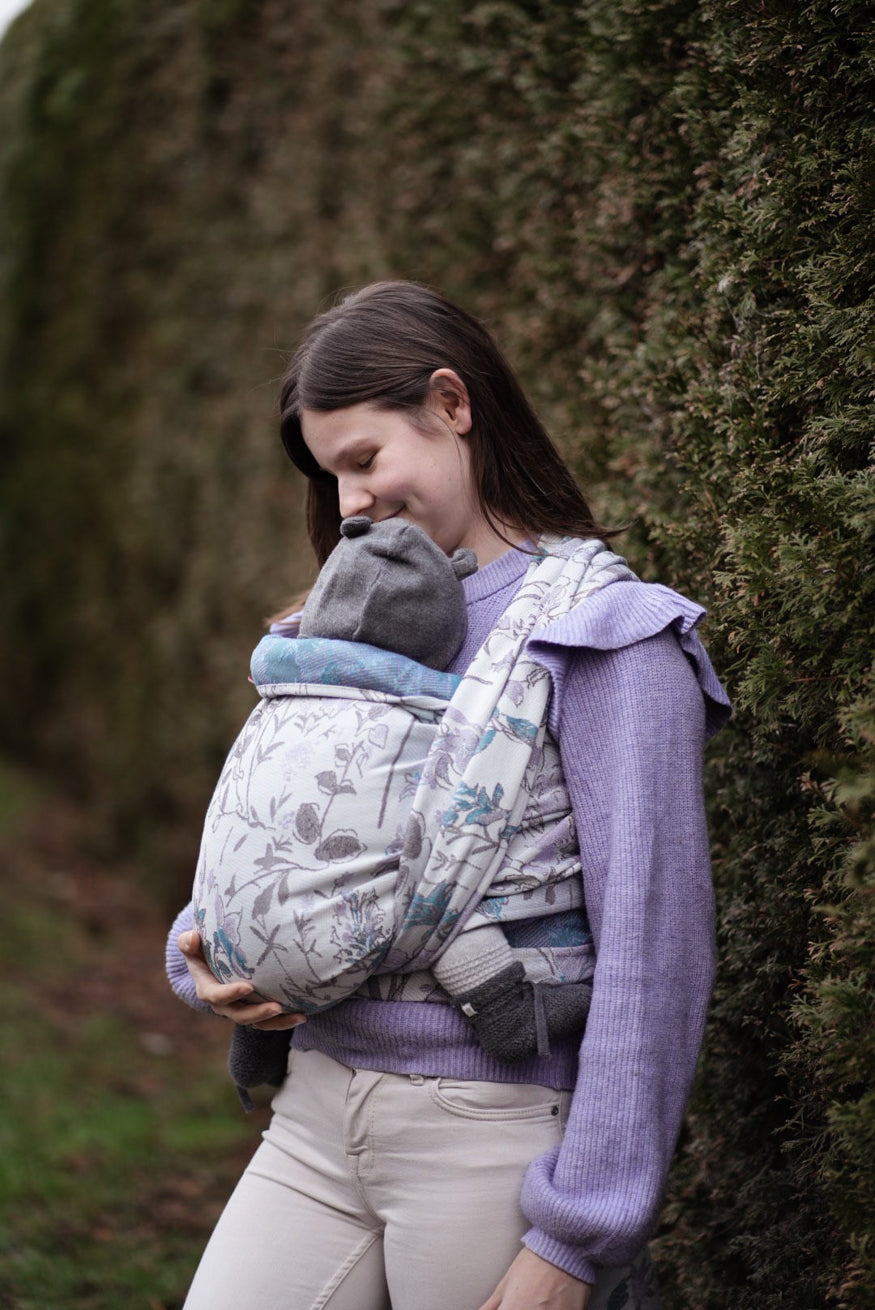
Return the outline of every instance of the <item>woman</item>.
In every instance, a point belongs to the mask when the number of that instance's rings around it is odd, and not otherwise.
[[[188,1295],[189,1310],[235,1305],[342,1310],[530,1310],[659,1305],[644,1245],[655,1220],[698,1053],[713,971],[713,912],[701,787],[702,742],[728,715],[726,699],[694,631],[703,610],[666,588],[639,583],[611,565],[588,507],[491,338],[474,319],[430,290],[406,283],[382,283],[361,291],[313,321],[283,381],[281,433],[287,453],[309,479],[308,526],[320,564],[338,542],[340,519],[364,513],[376,521],[399,516],[420,526],[446,553],[472,548],[480,570],[465,581],[469,636],[450,667],[473,694],[492,691],[487,666],[513,703],[547,681],[546,725],[556,752],[545,787],[560,764],[570,809],[543,822],[538,860],[548,861],[576,835],[582,870],[583,908],[507,924],[508,940],[555,977],[594,972],[592,1005],[584,1037],[521,1064],[503,1065],[480,1050],[462,1016],[422,984],[425,971],[372,979],[360,995],[294,1028],[287,1079],[275,1097],[272,1123],[217,1227]],[[276,1005],[246,1003],[247,983],[218,984],[205,966],[195,933],[182,931],[169,968],[179,994],[232,1020],[270,1031],[296,1026]],[[429,849],[439,841],[442,810],[425,810],[421,837]],[[456,756],[448,749],[435,773],[452,787]],[[191,930],[184,912],[174,928]]]

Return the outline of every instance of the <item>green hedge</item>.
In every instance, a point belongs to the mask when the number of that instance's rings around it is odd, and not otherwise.
[[[633,522],[626,549],[639,572],[678,586],[709,605],[706,638],[738,708],[708,756],[722,961],[705,1053],[658,1240],[668,1304],[696,1310],[875,1306],[872,892],[875,881],[872,654],[873,144],[872,23],[868,4],[838,2],[558,0],[464,4],[457,0],[313,0],[285,13],[268,3],[80,5],[39,0],[4,42],[4,119],[17,125],[0,150],[10,242],[1,273],[12,294],[3,324],[3,457],[11,472],[1,506],[10,621],[1,648],[10,677],[0,716],[10,738],[76,778],[123,834],[151,826],[182,859],[211,773],[247,697],[239,670],[260,616],[304,577],[296,492],[272,448],[272,380],[301,323],[333,289],[386,273],[431,280],[481,314],[497,332],[606,519]]]
[[[357,177],[356,132],[347,133],[332,92],[349,70],[348,52],[317,5],[301,5],[282,25],[255,4],[162,3],[145,9],[131,0],[35,0],[3,42],[0,112],[9,129],[0,145],[5,261],[0,267],[0,448],[5,483],[0,515],[6,602],[0,645],[8,693],[0,699],[0,730],[10,747],[52,767],[93,806],[96,837],[105,848],[139,846],[157,883],[178,900],[197,848],[197,821],[230,739],[252,702],[247,659],[266,615],[311,578],[301,522],[301,493],[275,438],[277,381],[290,345],[315,307],[342,280],[371,276],[375,268],[344,233],[345,208],[331,196],[335,168]],[[356,37],[355,5],[348,5],[347,40]],[[359,218],[361,185],[351,187]]]
[[[710,604],[709,642],[738,707],[734,725],[711,750],[710,783],[720,915],[721,965],[705,1059],[673,1182],[660,1247],[680,1304],[692,1307],[875,1305],[873,1039],[873,708],[871,674],[875,573],[872,566],[873,152],[871,17],[865,5],[493,4],[405,8],[399,14],[414,93],[403,102],[409,134],[427,141],[431,121],[457,134],[439,153],[410,159],[398,241],[413,264],[423,228],[430,238],[423,273],[463,294],[470,285],[522,361],[555,426],[574,431],[579,466],[612,516],[637,515],[628,550],[639,567]]]

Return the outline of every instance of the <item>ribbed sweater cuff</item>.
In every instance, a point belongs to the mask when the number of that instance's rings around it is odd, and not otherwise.
[[[185,957],[177,946],[177,938],[181,933],[195,929],[195,923],[190,903],[177,916],[168,934],[165,950],[165,962],[167,977],[176,996],[193,1009],[211,1014],[211,1007],[197,998],[194,983],[188,970]]]
[[[600,1269],[583,1255],[578,1248],[562,1242],[537,1228],[532,1228],[523,1238],[524,1244],[537,1255],[581,1281],[592,1284],[596,1282]]]

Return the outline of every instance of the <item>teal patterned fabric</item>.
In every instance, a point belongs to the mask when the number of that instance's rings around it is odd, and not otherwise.
[[[323,638],[298,638],[293,641],[277,635],[266,635],[255,649],[251,662],[251,676],[261,695],[279,695],[287,684],[368,689],[396,697],[426,697],[448,702],[462,681],[459,675],[438,671],[399,654],[363,643]]]

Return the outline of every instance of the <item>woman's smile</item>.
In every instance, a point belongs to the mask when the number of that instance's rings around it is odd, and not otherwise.
[[[378,408],[374,403],[367,402],[328,412],[303,410],[300,424],[306,445],[321,467],[337,479],[339,506],[342,518],[363,514],[377,521],[399,516],[421,527],[448,555],[463,545],[474,549],[481,564],[507,550],[507,544],[494,537],[477,502],[471,474],[469,449],[464,438],[435,405],[425,424],[416,425],[405,411]]]

